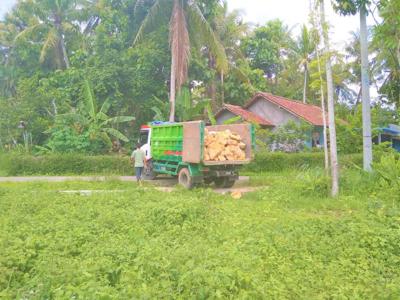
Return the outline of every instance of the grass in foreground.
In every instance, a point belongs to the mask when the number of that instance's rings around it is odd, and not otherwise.
[[[351,298],[400,298],[400,249],[399,245],[400,215],[397,205],[374,194],[350,192],[335,200],[320,196],[318,186],[309,191],[304,187],[305,175],[293,173],[264,174],[251,180],[253,184],[268,184],[268,188],[245,195],[241,200],[233,200],[228,196],[218,195],[210,190],[185,191],[180,189],[171,193],[158,192],[150,187],[140,188],[128,183],[110,182],[49,184],[45,183],[15,184],[0,184],[0,298],[11,299],[71,299],[186,298],[267,298],[294,299]],[[116,190],[112,193],[95,193],[89,196],[59,193],[60,190]]]

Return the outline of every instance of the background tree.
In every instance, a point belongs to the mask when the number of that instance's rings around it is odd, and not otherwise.
[[[380,16],[382,21],[375,26],[373,41],[373,47],[379,50],[377,56],[378,69],[382,83],[379,89],[382,98],[391,104],[395,104],[398,109],[400,106],[400,22],[398,17],[400,9],[400,1],[395,1],[381,0],[378,7]]]
[[[22,38],[35,40],[39,40],[41,44],[41,49],[39,61],[43,64],[48,58],[59,69],[71,67],[70,65],[66,43],[66,33],[80,33],[79,24],[76,23],[79,22],[77,6],[84,4],[74,0],[61,0],[57,1],[45,0],[36,0],[38,1],[19,2],[19,9],[24,10],[31,15],[26,26],[15,38],[16,42]]]
[[[297,41],[296,48],[296,53],[299,58],[299,64],[302,69],[304,75],[303,94],[303,103],[307,103],[307,96],[309,77],[309,64],[315,52],[315,47],[316,43],[313,40],[313,35],[310,34],[308,29],[304,24],[301,29],[301,33]]]
[[[170,14],[170,36],[171,58],[170,98],[170,117],[169,119],[172,123],[175,119],[175,102],[176,92],[180,90],[181,86],[186,82],[188,74],[188,65],[190,53],[190,38],[189,31],[195,39],[201,39],[205,44],[209,46],[210,50],[215,56],[218,69],[227,71],[227,63],[225,51],[216,36],[210,25],[203,15],[196,1],[182,1],[180,0],[166,1],[157,0],[152,7],[143,22],[136,36],[134,43],[135,45],[141,39],[144,33],[154,22],[156,18],[160,18],[160,15]]]

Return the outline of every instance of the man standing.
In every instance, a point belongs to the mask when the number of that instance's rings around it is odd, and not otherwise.
[[[130,158],[132,163],[134,163],[135,173],[137,181],[139,184],[140,186],[142,183],[142,174],[143,170],[146,165],[146,158],[145,153],[144,151],[140,149],[140,144],[138,144],[137,143],[136,148],[132,153]]]

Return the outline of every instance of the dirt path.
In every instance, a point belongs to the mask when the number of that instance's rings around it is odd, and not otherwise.
[[[19,176],[17,177],[0,177],[0,182],[55,182],[78,181],[98,181],[117,180],[127,182],[135,182],[136,180],[134,176],[31,176],[23,177]],[[212,189],[217,193],[224,194],[235,192],[245,193],[253,191],[263,187],[249,187],[249,176],[240,176],[239,179],[232,188],[216,188]],[[154,180],[148,182],[156,186],[156,189],[166,192],[172,192],[177,184],[177,179],[169,177],[161,177]],[[68,192],[82,194],[92,193],[97,191],[88,191],[65,191]]]

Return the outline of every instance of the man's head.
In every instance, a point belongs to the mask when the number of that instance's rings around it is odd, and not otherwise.
[[[136,145],[136,149],[140,149],[141,146],[140,143],[137,143]]]

